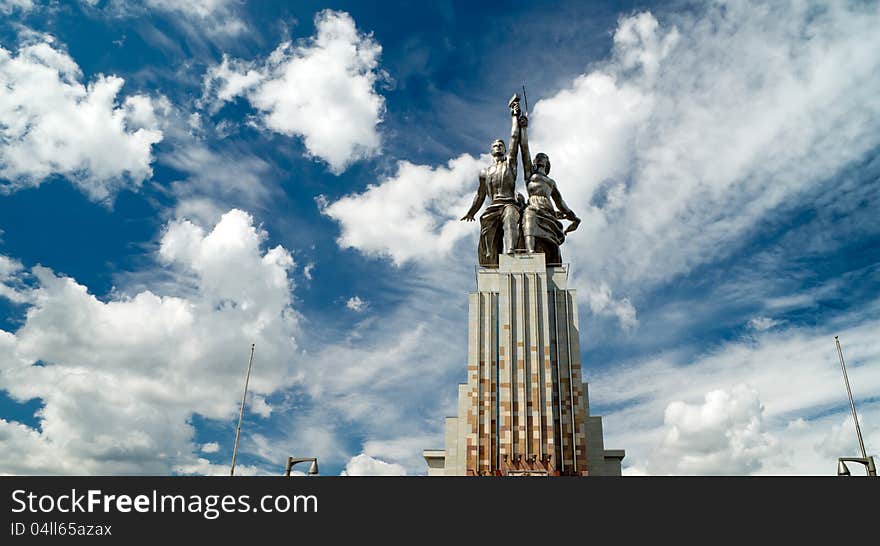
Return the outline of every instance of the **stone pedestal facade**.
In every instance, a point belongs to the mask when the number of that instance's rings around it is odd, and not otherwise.
[[[467,384],[458,386],[458,416],[445,418],[445,449],[424,451],[429,475],[620,475],[621,450],[605,450],[603,446],[601,418],[590,416],[587,389],[581,375],[578,317],[575,291],[567,288],[568,275],[567,266],[546,266],[543,253],[501,255],[498,268],[479,268],[477,272],[477,291],[469,295]]]

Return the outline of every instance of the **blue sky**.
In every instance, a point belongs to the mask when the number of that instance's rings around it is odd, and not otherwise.
[[[606,446],[627,449],[626,474],[831,474],[837,457],[856,454],[857,445],[832,339],[841,336],[869,453],[880,443],[880,306],[877,208],[880,200],[880,65],[877,4],[557,2],[465,3],[349,3],[129,0],[74,1],[0,0],[0,452],[0,473],[190,474],[227,472],[249,343],[258,345],[239,459],[242,473],[280,473],[287,455],[319,457],[323,474],[424,474],[421,449],[441,446],[443,416],[454,413],[457,383],[465,380],[466,293],[473,289],[476,227],[457,221],[469,205],[490,141],[508,133],[507,99],[527,85],[532,149],[548,152],[559,189],[584,222],[562,248],[578,293],[583,356],[594,412],[605,416]]]

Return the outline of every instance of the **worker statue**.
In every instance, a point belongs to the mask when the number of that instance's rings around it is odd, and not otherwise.
[[[521,110],[519,96],[515,94],[508,103],[512,118],[510,144],[506,149],[503,140],[497,139],[489,146],[494,163],[480,171],[478,188],[471,207],[461,221],[475,221],[475,215],[489,195],[491,201],[480,217],[481,228],[478,247],[479,265],[485,267],[496,267],[500,253],[511,254],[518,249],[529,253],[542,252],[548,264],[561,264],[560,245],[564,242],[566,233],[576,230],[581,221],[564,201],[555,181],[549,177],[550,161],[547,154],[538,153],[533,161],[529,151],[527,135],[528,119],[527,114]],[[521,148],[528,201],[516,192],[517,156]],[[571,220],[571,224],[563,230],[561,219]]]
[[[520,241],[521,234],[520,225],[522,200],[518,201],[515,186],[517,171],[517,158],[519,150],[520,124],[526,120],[521,111],[518,94],[513,96],[508,105],[511,115],[511,133],[509,146],[505,149],[505,143],[499,138],[489,145],[493,163],[480,171],[477,191],[471,206],[461,221],[474,221],[476,213],[481,207],[488,195],[490,202],[480,217],[480,235],[478,247],[479,265],[493,267],[498,265],[499,253],[512,254]]]

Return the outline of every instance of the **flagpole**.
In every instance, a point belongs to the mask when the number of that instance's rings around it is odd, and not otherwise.
[[[230,475],[230,476],[234,476],[234,472],[242,422],[243,418],[243,414],[245,406],[249,380],[252,366],[255,344],[252,344],[246,378],[243,396],[241,404],[240,413],[235,439]]]
[[[841,347],[838,336],[835,336],[835,341],[845,382],[857,434],[858,440],[860,446],[862,457],[867,459],[867,456],[861,432],[850,386],[845,366],[844,357],[843,358]]]

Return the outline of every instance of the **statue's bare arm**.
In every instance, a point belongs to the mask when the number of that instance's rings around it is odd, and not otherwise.
[[[524,172],[524,177],[527,186],[532,173],[532,159],[530,154],[527,134],[528,118],[524,115],[519,118],[519,133],[520,147]]]
[[[572,223],[565,229],[565,233],[569,233],[577,229],[581,221],[571,209],[567,205],[564,201],[560,192],[554,180],[548,177],[546,178],[551,187],[551,196],[558,210],[556,214],[558,219],[569,219]]]
[[[548,177],[546,177],[551,187],[551,196],[559,212],[562,213],[561,218],[566,218],[573,219],[574,215],[573,211],[570,209],[564,201],[560,192],[554,180]]]
[[[480,209],[487,195],[487,191],[486,174],[485,170],[481,170],[479,176],[479,181],[478,188],[471,207],[466,214],[459,220],[466,221],[474,221],[476,212]]]

